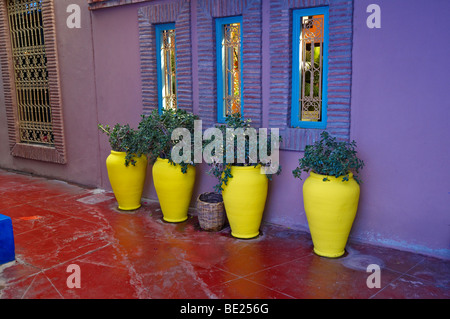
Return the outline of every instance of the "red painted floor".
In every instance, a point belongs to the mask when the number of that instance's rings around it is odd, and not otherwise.
[[[148,298],[166,299],[229,298],[281,298],[286,299],[327,298],[419,298],[448,299],[450,295],[450,261],[391,249],[349,242],[346,256],[338,259],[328,259],[313,255],[310,234],[264,223],[261,236],[250,241],[232,238],[228,227],[217,233],[202,232],[194,213],[185,223],[171,224],[163,222],[158,202],[147,202],[134,213],[118,212],[113,193],[83,188],[58,181],[18,174],[0,170],[0,213],[12,217],[16,249],[16,261],[0,266],[0,299],[81,298],[85,299]],[[380,265],[381,287],[368,288],[366,283],[370,274],[366,271],[369,264]],[[68,287],[67,282],[75,284],[69,265],[76,265],[79,269],[80,288]]]

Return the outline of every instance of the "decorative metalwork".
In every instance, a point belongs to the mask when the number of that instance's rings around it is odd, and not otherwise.
[[[315,16],[309,16],[302,17],[300,48],[301,68],[300,81],[300,117],[302,121],[321,121],[322,95],[322,82],[323,60],[324,26],[324,15],[317,15]]]
[[[222,50],[223,48],[224,78],[224,92],[223,96],[224,102],[224,116],[235,113],[240,112],[241,106],[241,69],[240,65],[241,59],[241,28],[240,23],[224,24]]]
[[[42,144],[53,146],[54,144],[52,125],[52,117],[49,96],[49,86],[47,68],[47,59],[45,51],[42,11],[42,0],[38,1],[34,0],[7,0],[7,8],[9,21],[16,93],[17,103],[17,112],[20,141],[24,143]]]
[[[161,51],[163,75],[163,95],[162,93],[163,101],[163,105],[165,109],[177,109],[177,96],[176,73],[176,66],[175,43],[175,32],[174,28],[169,30],[163,30],[162,32]]]

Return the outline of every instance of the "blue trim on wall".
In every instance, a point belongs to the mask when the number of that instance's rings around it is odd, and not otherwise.
[[[160,115],[163,109],[162,92],[162,88],[163,80],[162,76],[164,73],[163,67],[161,61],[161,35],[162,31],[167,30],[175,30],[175,23],[167,23],[163,24],[155,24],[155,41],[156,45],[155,50],[156,50],[157,70],[157,80],[158,102],[158,108]]]
[[[328,28],[329,22],[329,18],[328,7],[315,7],[317,8],[312,8],[293,10],[293,24],[292,55],[293,59],[292,64],[292,82],[291,121],[291,127],[308,128],[325,129],[327,125],[327,105],[328,101],[327,97],[328,77],[328,54],[329,32]],[[301,30],[301,18],[305,16],[311,16],[314,15],[324,15],[324,33],[323,56],[322,92],[321,122],[300,121],[300,114],[299,97],[300,93],[299,47]]]
[[[241,54],[240,63],[240,73],[241,86],[240,90],[241,96],[241,115],[243,115],[243,109],[244,104],[243,93],[243,79],[242,75],[243,55],[242,45],[243,31],[243,21],[242,16],[234,16],[232,17],[216,18],[215,22],[216,34],[216,53],[217,87],[217,119],[218,123],[225,123],[224,109],[223,100],[223,90],[224,84],[223,63],[222,43],[223,35],[223,25],[228,24],[236,23],[240,23],[241,28],[240,29],[241,44],[240,47]]]

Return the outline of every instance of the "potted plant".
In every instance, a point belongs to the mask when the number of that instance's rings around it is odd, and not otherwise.
[[[226,117],[226,123],[217,127],[224,138],[219,143],[221,147],[215,149],[209,163],[211,169],[207,172],[216,177],[218,181],[214,188],[216,192],[222,194],[227,218],[231,228],[231,236],[238,238],[252,238],[258,236],[266,201],[268,188],[268,182],[274,174],[279,174],[282,169],[279,165],[257,155],[261,150],[262,143],[266,143],[265,148],[268,153],[272,153],[272,145],[278,145],[279,140],[272,142],[271,135],[267,137],[259,134],[257,130],[251,127],[250,120],[243,119],[239,113],[234,113]],[[276,166],[276,173],[269,170],[270,166]],[[212,139],[207,139],[205,144],[212,143]]]
[[[321,138],[313,144],[305,147],[304,156],[299,159],[299,166],[293,170],[293,176],[301,179],[302,172],[311,172],[303,185],[303,192],[304,206],[314,247],[314,251],[317,255],[333,258],[343,256],[345,248],[358,206],[360,191],[359,180],[357,174],[364,167],[364,162],[357,157],[356,142],[339,141],[324,130],[321,134]]]
[[[163,219],[168,222],[180,222],[185,221],[188,217],[188,211],[191,200],[195,179],[196,172],[194,164],[192,161],[194,149],[193,146],[194,121],[199,117],[182,109],[170,110],[164,110],[160,114],[157,109],[147,116],[143,115],[138,127],[143,143],[147,147],[143,150],[148,156],[150,164],[153,164],[152,171],[154,185],[160,204],[163,215]],[[181,142],[188,143],[189,154],[183,154],[182,160],[174,160],[174,147]],[[172,139],[175,129],[184,130],[190,138],[186,141],[180,138]]]
[[[120,210],[133,210],[138,209],[141,205],[141,198],[145,181],[147,166],[147,158],[140,149],[141,145],[140,138],[138,132],[130,127],[128,124],[124,125],[117,124],[112,128],[108,125],[97,124],[100,131],[108,135],[111,148],[111,152],[106,161],[109,180]]]

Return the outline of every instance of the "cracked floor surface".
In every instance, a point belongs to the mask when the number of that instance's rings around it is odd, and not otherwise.
[[[392,298],[396,299],[411,298],[449,299],[450,295],[450,261],[403,251],[349,241],[344,257],[337,259],[322,258],[312,253],[312,242],[308,233],[270,224],[263,224],[258,239],[241,240],[231,237],[229,226],[216,233],[201,231],[194,209],[186,222],[176,224],[164,223],[158,202],[145,200],[141,208],[133,212],[118,212],[113,193],[96,189],[89,189],[59,181],[0,170],[0,209],[2,214],[11,217],[14,233],[16,260],[0,266],[0,299],[123,299],[151,298],[156,299],[197,299],[201,298],[240,299],[272,298],[287,299],[330,298],[343,299]],[[366,269],[371,263],[380,266],[380,287],[369,288],[367,284],[370,273]],[[75,273],[70,265],[78,267],[78,288],[73,286]]]

